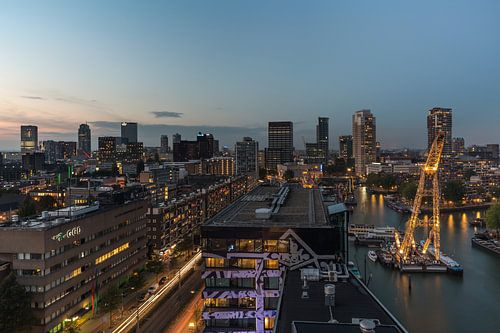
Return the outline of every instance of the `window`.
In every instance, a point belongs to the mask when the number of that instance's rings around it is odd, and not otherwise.
[[[265,297],[264,302],[264,308],[272,310],[277,309],[279,300],[279,297]]]
[[[265,277],[264,280],[264,289],[275,289],[275,290],[279,289],[279,278],[277,277]]]
[[[238,251],[241,252],[254,252],[255,248],[254,240],[250,240],[240,239],[238,242]]]
[[[205,264],[207,268],[221,268],[225,267],[226,262],[224,258],[205,258]]]
[[[279,262],[278,260],[274,260],[270,259],[271,260],[266,260],[264,261],[264,265],[266,269],[278,269],[279,267]]]
[[[275,317],[265,317],[264,320],[264,329],[273,329],[275,324]]]
[[[231,282],[231,287],[236,288],[253,288],[255,287],[254,280],[256,279],[252,278],[232,278],[230,282]]]
[[[205,280],[205,284],[206,288],[229,288],[230,286],[230,279],[226,278],[206,278]]]
[[[264,240],[264,252],[277,252],[278,250],[278,241],[276,240]]]
[[[289,241],[287,240],[279,240],[278,243],[278,252],[283,253],[288,253],[289,251]]]
[[[251,309],[255,309],[256,305],[256,299],[251,297],[244,297],[239,299],[238,300],[238,307],[240,308]]]
[[[226,308],[230,306],[230,299],[211,298],[207,298],[204,303],[206,308],[207,307],[224,308]]]
[[[254,259],[248,259],[241,258],[237,259],[237,267],[240,268],[251,269],[255,269],[256,265],[256,260]]]

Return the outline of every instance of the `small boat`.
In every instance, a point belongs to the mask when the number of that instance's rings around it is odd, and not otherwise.
[[[442,264],[444,264],[451,273],[459,274],[463,274],[463,269],[461,265],[450,257],[444,254],[440,251],[440,260]],[[433,245],[429,245],[428,250],[429,254],[432,256],[436,255],[435,254],[435,249]],[[421,240],[420,244],[423,248],[425,241]]]
[[[377,258],[377,255],[375,251],[371,250],[369,250],[367,255],[370,260],[374,262],[376,262]]]
[[[355,276],[359,279],[361,280],[362,278],[359,270],[356,266],[352,261],[349,261],[348,264],[348,270]]]
[[[480,218],[476,218],[473,220],[468,223],[472,226],[484,226],[485,224],[485,223],[484,219]]]

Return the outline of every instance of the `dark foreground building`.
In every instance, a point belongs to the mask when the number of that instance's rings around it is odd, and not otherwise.
[[[65,208],[58,211],[44,212],[42,216],[20,221],[15,215],[12,221],[0,224],[0,261],[9,262],[12,270],[17,275],[17,281],[33,294],[32,305],[37,323],[31,332],[57,332],[62,330],[65,319],[77,318],[92,310],[92,300],[96,298],[96,294],[103,292],[122,277],[144,263],[147,251],[147,242],[145,216],[147,209],[147,200],[139,200],[113,205],[101,206],[97,204]]]
[[[317,321],[319,326],[325,324],[330,320],[329,308],[324,306],[325,298],[323,291],[325,283],[338,285],[338,312],[333,318],[345,324],[327,332],[359,332],[359,318],[377,319],[369,322],[395,327],[397,333],[405,331],[355,277],[348,273],[345,263],[347,259],[347,234],[348,212],[343,204],[326,205],[319,190],[307,190],[300,187],[287,185],[282,187],[260,186],[221,212],[202,227],[204,267],[202,274],[205,285],[203,293],[204,306],[205,333],[234,332],[253,332],[260,333],[283,332],[321,332],[317,330],[301,330],[299,321]],[[357,331],[336,330],[339,327],[346,327],[357,326]]]

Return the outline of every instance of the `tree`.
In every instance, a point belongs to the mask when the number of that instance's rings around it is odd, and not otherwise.
[[[130,275],[128,283],[129,286],[135,289],[141,288],[144,284],[145,283],[144,278],[144,274],[140,271],[136,270]]]
[[[181,253],[187,251],[191,250],[193,247],[193,239],[190,237],[185,237],[183,240],[176,245],[175,250]]]
[[[461,201],[465,194],[465,189],[463,183],[458,181],[449,181],[445,186],[443,190],[443,196],[446,201],[451,201],[454,203],[458,203]]]
[[[489,191],[493,197],[498,198],[500,198],[500,186],[494,186],[492,187],[491,187]]]
[[[66,321],[64,324],[63,333],[78,333],[81,331],[76,321],[70,320],[71,321]]]
[[[15,275],[11,272],[0,284],[0,332],[17,332],[34,323],[34,319],[33,312],[31,307],[32,295],[27,292],[25,288],[17,283]]]
[[[18,210],[18,215],[22,217],[26,217],[31,216],[36,214],[36,206],[34,201],[31,197],[27,196],[21,203]]]
[[[405,183],[400,186],[400,193],[406,200],[410,201],[414,199],[416,195],[418,185],[414,182],[407,182],[409,183]]]
[[[500,203],[497,203],[493,205],[486,211],[485,221],[488,228],[496,230],[496,237],[500,239]]]
[[[38,211],[42,211],[49,210],[55,207],[56,205],[56,200],[51,196],[42,196],[38,202],[36,203],[36,207]]]
[[[159,274],[164,271],[164,265],[162,261],[156,258],[155,259],[149,260],[146,264],[146,270],[152,273]]]
[[[110,312],[116,309],[121,303],[121,292],[117,285],[112,285],[106,290],[99,300],[100,305],[102,309],[106,311],[111,311]]]

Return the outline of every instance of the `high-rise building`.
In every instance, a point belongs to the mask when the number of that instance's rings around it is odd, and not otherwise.
[[[244,137],[242,141],[237,142],[235,146],[236,164],[236,174],[244,174],[253,176],[254,178],[258,178],[259,171],[258,164],[258,142],[254,140],[250,137]]]
[[[445,137],[444,145],[442,154],[445,156],[451,156],[452,152],[452,108],[447,108],[436,107],[428,111],[427,121],[428,137],[428,148],[429,150],[436,136],[439,132],[443,132]]]
[[[120,138],[114,137],[98,137],[98,158],[100,163],[104,163],[115,162],[117,159],[117,147],[121,142]]]
[[[200,154],[199,153],[199,145],[197,141],[181,140],[181,141],[173,143],[173,162],[186,162],[190,160],[195,160],[199,159]]]
[[[82,124],[79,126],[78,135],[78,149],[79,153],[84,154],[82,155],[90,156],[91,152],[91,132],[90,128],[88,124]]]
[[[37,126],[29,125],[22,125],[21,128],[21,145],[20,143],[22,153],[32,152],[36,150],[37,150],[38,142],[38,128]]]
[[[329,118],[327,117],[319,117],[318,119],[318,123],[316,129],[316,138],[317,148],[322,151],[323,157],[324,160],[327,161],[329,156]]]
[[[199,158],[202,159],[207,159],[213,157],[214,153],[214,138],[212,134],[208,133],[202,134],[204,133],[199,132],[197,135],[197,140],[199,147]]]
[[[283,121],[279,122],[269,122],[268,127],[268,147],[266,150],[266,168],[272,170],[276,170],[276,165],[294,161],[293,160],[293,153],[294,149],[293,144],[293,122],[287,121]]]
[[[455,155],[464,155],[465,151],[465,141],[463,137],[455,137],[457,138],[453,138],[452,145],[452,153]]]
[[[138,138],[138,124],[135,122],[122,122],[121,125],[121,134],[122,142],[126,144],[127,143],[136,143]]]
[[[43,148],[45,155],[45,162],[49,164],[54,164],[58,160],[63,160],[71,158],[76,156],[76,151],[77,143],[68,141],[59,141],[47,140],[42,143]]]
[[[376,119],[373,115],[370,110],[362,110],[354,113],[353,118],[353,153],[355,161],[355,170],[357,175],[364,176],[366,173],[366,166],[376,161]]]
[[[169,144],[168,135],[161,135],[160,141],[161,145],[161,153],[168,153],[169,151]]]
[[[353,139],[352,135],[344,135],[339,137],[339,157],[345,160],[351,159],[353,156]]]
[[[173,135],[173,138],[172,142],[173,144],[178,143],[180,143],[181,139],[181,134],[177,133]]]

